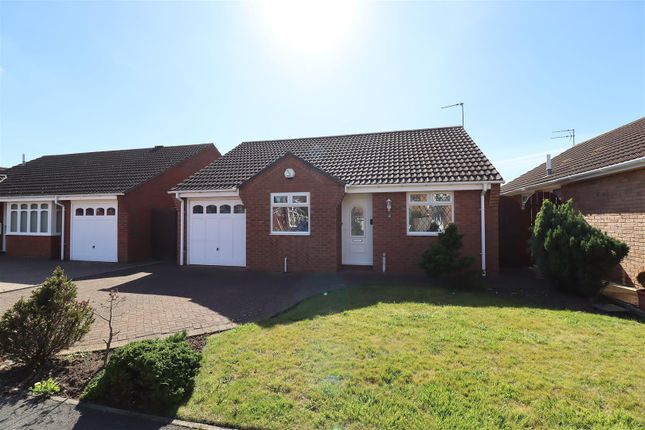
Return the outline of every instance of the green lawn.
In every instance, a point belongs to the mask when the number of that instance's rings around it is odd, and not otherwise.
[[[177,411],[181,418],[246,428],[293,429],[354,429],[611,428],[643,428],[645,424],[645,324],[587,313],[534,308],[480,294],[416,287],[370,287],[335,291],[305,301],[286,314],[259,324],[247,324],[209,339],[192,397]]]

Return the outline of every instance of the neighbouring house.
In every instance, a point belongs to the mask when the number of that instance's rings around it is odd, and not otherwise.
[[[89,261],[126,262],[148,259],[155,253],[155,244],[166,243],[159,238],[170,234],[173,259],[176,252],[176,212],[173,198],[166,193],[170,187],[221,156],[213,144],[201,144],[111,151],[44,156],[8,169],[1,174],[7,177],[0,182],[0,221],[3,225],[2,248],[8,256],[25,256]]]
[[[179,263],[246,267],[255,270],[282,271],[335,271],[344,266],[367,266],[376,271],[419,271],[420,256],[435,240],[448,223],[455,222],[464,237],[463,253],[477,257],[477,269],[494,275],[498,270],[498,204],[501,176],[461,126],[440,128],[281,140],[245,142],[173,188],[181,214],[179,222]]]
[[[615,273],[611,274],[611,280],[627,285],[634,285],[638,273],[645,270],[645,117],[571,147],[557,156],[502,186],[502,198],[500,203],[501,247],[500,252],[502,262],[510,261],[514,263],[528,261],[526,241],[529,237],[529,228],[544,199],[559,201],[573,199],[573,203],[589,223],[610,235],[627,243],[630,248],[629,254]],[[525,256],[517,260],[512,258],[519,255]]]

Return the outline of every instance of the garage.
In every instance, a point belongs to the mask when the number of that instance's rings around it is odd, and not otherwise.
[[[188,238],[189,244],[188,263],[200,265],[235,266],[245,267],[246,263],[246,217],[245,208],[240,200],[232,199],[228,200],[210,200],[190,201],[188,209]]]
[[[71,205],[71,260],[107,262],[118,262],[117,243],[117,200],[111,201],[73,201]]]

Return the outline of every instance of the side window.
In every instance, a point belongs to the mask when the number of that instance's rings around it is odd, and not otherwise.
[[[13,232],[17,232],[18,230],[18,206],[17,204],[13,204],[11,205],[10,218],[10,231]]]
[[[22,233],[26,233],[28,229],[28,205],[26,204],[21,204],[20,207],[20,226],[19,231]]]
[[[49,222],[49,210],[48,212],[49,205],[47,204],[41,204],[40,207],[41,211],[40,212],[40,232],[42,233],[46,233],[48,232]]]

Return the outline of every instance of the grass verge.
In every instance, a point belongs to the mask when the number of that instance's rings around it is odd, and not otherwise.
[[[258,324],[247,324],[209,339],[192,396],[177,412],[180,418],[245,428],[351,429],[594,428],[642,428],[645,424],[645,326],[639,322],[588,313],[534,308],[482,294],[416,287],[359,287],[335,291],[306,300],[285,314]]]

